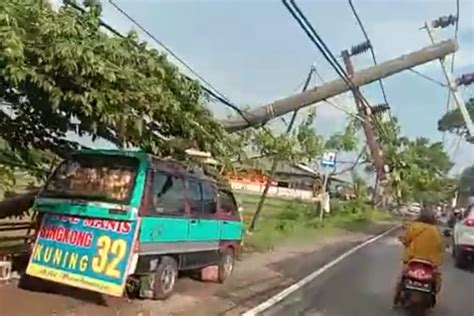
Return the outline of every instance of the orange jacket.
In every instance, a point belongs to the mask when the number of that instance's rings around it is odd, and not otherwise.
[[[444,256],[444,247],[443,238],[437,227],[434,225],[428,224],[421,222],[413,222],[407,228],[404,235],[400,238],[405,247],[403,254],[403,262],[407,262],[412,259],[418,259],[428,261],[439,267],[443,262]]]

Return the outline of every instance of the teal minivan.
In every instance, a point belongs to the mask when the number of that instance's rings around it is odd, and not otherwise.
[[[179,271],[198,271],[209,266],[218,266],[218,279],[221,283],[232,274],[236,258],[241,250],[244,228],[234,195],[228,187],[219,185],[215,180],[202,172],[175,161],[160,159],[143,152],[115,150],[85,150],[73,154],[55,169],[34,203],[34,209],[37,213],[38,228],[26,274],[30,276],[119,297],[126,292],[132,292],[143,298],[164,299],[171,296]]]

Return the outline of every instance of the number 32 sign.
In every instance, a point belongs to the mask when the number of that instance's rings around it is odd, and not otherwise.
[[[113,220],[87,219],[76,217],[45,214],[42,221],[27,270],[27,274],[67,285],[115,296],[121,296],[124,289],[137,228],[137,221],[126,222]]]

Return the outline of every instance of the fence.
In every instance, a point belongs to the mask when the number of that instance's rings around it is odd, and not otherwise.
[[[13,221],[5,220],[0,222],[0,282],[2,282],[10,280],[12,271],[16,265],[14,264],[15,258],[20,258],[29,251],[30,247],[30,242],[29,242],[34,234],[34,230],[35,226],[33,222],[29,221]]]

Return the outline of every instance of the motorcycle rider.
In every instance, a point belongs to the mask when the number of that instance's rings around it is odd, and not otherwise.
[[[440,292],[441,286],[441,277],[440,268],[443,262],[444,256],[444,246],[442,234],[441,234],[436,225],[436,217],[434,211],[430,208],[423,208],[420,212],[419,217],[413,222],[409,224],[403,235],[398,237],[404,246],[402,261],[403,262],[402,273],[398,280],[394,301],[394,308],[400,303],[401,286],[402,277],[409,261],[415,259],[423,260],[431,262],[435,268],[434,279],[436,296]]]

